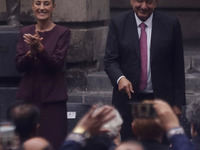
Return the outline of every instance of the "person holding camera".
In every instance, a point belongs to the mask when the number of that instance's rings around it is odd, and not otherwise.
[[[159,118],[158,118],[155,110],[153,107],[154,102],[147,100],[149,101],[144,101],[141,103],[133,104],[133,108],[132,106],[133,111],[134,119],[132,123],[133,132],[136,136],[138,141],[140,141],[144,147],[148,150],[161,150],[159,149],[166,150],[170,150],[169,146],[165,144],[162,143],[163,135],[164,137],[165,130],[161,127]]]
[[[160,100],[155,100],[153,106],[158,116],[159,121],[160,123],[160,125],[164,130],[165,131],[170,144],[172,145],[171,149],[174,150],[194,150],[194,146],[190,140],[187,137],[183,129],[180,125],[178,118],[168,103],[164,101]]]
[[[181,127],[178,119],[176,115],[173,111],[169,104],[162,100],[157,100],[153,101],[145,101],[139,104],[137,104],[137,107],[133,107],[137,113],[136,114],[132,124],[133,131],[137,137],[137,138],[143,145],[146,149],[147,150],[171,150],[169,149],[178,150],[193,150],[194,148],[192,144],[186,136],[184,131],[182,127]],[[162,141],[164,133],[166,133],[169,143],[173,147],[169,147],[169,145],[163,144]]]

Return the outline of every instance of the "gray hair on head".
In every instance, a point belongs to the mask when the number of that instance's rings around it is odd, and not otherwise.
[[[108,136],[113,139],[117,137],[121,128],[121,126],[123,122],[122,118],[121,117],[121,116],[116,108],[112,110],[114,111],[112,112],[115,116],[113,119],[105,123],[102,127],[102,129],[106,129],[110,131],[106,134],[110,135]],[[99,107],[94,111],[94,115],[101,110],[101,107]]]
[[[186,110],[186,117],[189,122],[193,124],[195,129],[200,136],[200,118],[199,120],[200,112],[200,99],[196,99],[192,101],[187,105]]]

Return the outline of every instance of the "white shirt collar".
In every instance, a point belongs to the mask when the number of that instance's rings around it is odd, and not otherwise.
[[[144,22],[146,25],[146,26],[151,28],[152,26],[153,12],[150,17]],[[137,13],[134,13],[135,15],[137,26],[139,26],[143,21],[140,20],[136,14]]]

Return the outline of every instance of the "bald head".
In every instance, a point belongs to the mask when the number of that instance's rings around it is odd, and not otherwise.
[[[39,137],[34,137],[36,138],[32,138],[24,142],[23,146],[23,150],[53,150],[53,149],[50,144],[46,139]]]
[[[126,141],[128,142],[123,142],[118,146],[117,146],[115,150],[144,150],[143,146],[139,143],[135,141]]]

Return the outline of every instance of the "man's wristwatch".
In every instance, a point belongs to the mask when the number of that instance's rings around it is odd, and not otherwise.
[[[185,134],[184,129],[181,127],[177,127],[170,129],[167,133],[167,138],[170,139],[175,135],[181,134]]]
[[[73,129],[72,133],[81,134],[86,138],[89,138],[90,137],[90,133],[85,130],[85,129],[81,127],[77,127]]]
[[[85,144],[85,140],[90,137],[90,135],[84,128],[80,127],[75,127],[77,128],[74,128],[72,132],[67,136],[66,140],[71,140],[76,142],[82,145],[83,147]]]

